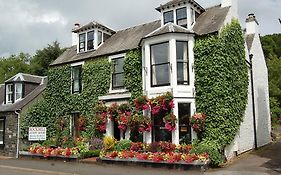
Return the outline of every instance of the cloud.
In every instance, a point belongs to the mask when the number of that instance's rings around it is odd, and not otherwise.
[[[118,30],[159,19],[161,14],[154,9],[161,4],[163,4],[169,0],[121,0],[117,1],[111,0],[85,0],[81,1],[73,0],[0,0],[0,9],[1,13],[0,18],[0,55],[15,54],[21,52],[26,52],[34,55],[36,50],[45,47],[50,43],[57,40],[65,47],[71,45],[71,31],[73,24],[78,22],[82,24],[86,24],[90,21],[94,20],[98,21],[115,30]],[[278,21],[281,16],[280,10],[281,8],[281,0],[275,0],[260,1],[252,0],[239,0],[240,19],[243,23],[249,13],[255,13],[260,24],[260,30],[262,35],[281,32],[281,26]],[[204,7],[207,7],[218,4],[222,1],[218,0],[198,0],[196,1]]]

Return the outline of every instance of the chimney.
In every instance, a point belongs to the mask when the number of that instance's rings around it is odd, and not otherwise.
[[[254,14],[249,14],[246,20],[246,34],[257,34],[255,33],[259,34],[259,26],[258,28],[259,24],[257,20],[256,19],[256,18]]]
[[[222,8],[226,7],[230,7],[230,10],[232,18],[237,18],[238,20],[238,0],[221,0],[221,6]]]
[[[78,45],[78,34],[73,32],[72,33],[72,46],[77,45]],[[80,24],[79,23],[75,23],[74,26],[73,30],[80,28]]]

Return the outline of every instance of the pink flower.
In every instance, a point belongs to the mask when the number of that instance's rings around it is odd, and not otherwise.
[[[169,102],[169,105],[170,109],[171,109],[175,107],[173,100]]]
[[[154,116],[158,114],[159,114],[160,110],[160,106],[156,106],[152,107],[152,115]]]
[[[150,105],[146,104],[142,106],[143,110],[146,110],[150,107],[148,106]]]
[[[173,131],[177,128],[174,127],[169,123],[165,123],[165,129],[169,131]]]

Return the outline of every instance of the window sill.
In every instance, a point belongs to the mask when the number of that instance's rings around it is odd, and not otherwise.
[[[120,93],[110,93],[106,95],[102,96],[99,97],[99,100],[104,101],[110,101],[117,100],[126,99],[130,99],[131,97],[131,93],[127,92],[129,91],[124,91],[123,93],[119,92]]]

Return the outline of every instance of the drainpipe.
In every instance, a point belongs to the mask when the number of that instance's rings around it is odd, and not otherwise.
[[[250,66],[251,70],[250,68],[251,72],[250,70],[251,76],[251,84],[252,98],[252,102],[253,116],[253,120],[254,134],[254,138],[255,150],[259,149],[258,148],[257,139],[256,121],[255,105],[255,97],[254,88],[253,73],[253,65],[252,61],[253,57],[253,54],[250,54],[249,56],[250,62]]]
[[[16,153],[16,157],[18,160],[19,156],[19,143],[20,137],[19,139],[20,135],[20,109],[18,110],[16,110],[15,113],[17,116],[17,121],[18,119],[17,124],[18,122],[17,129],[17,141],[16,150],[17,148]]]

